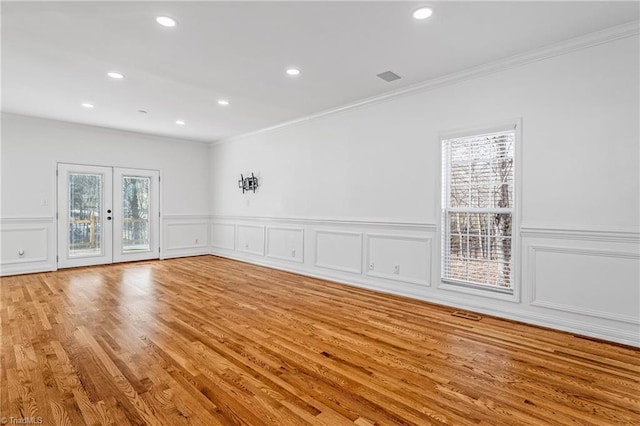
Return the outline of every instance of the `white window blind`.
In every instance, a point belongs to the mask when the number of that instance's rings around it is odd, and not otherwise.
[[[442,280],[467,285],[490,287],[508,290],[512,288],[512,229],[514,202],[514,155],[515,131],[505,131],[443,140],[442,159],[443,178],[442,183]]]

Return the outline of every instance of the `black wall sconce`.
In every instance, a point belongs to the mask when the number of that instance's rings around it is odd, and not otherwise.
[[[241,178],[238,182],[239,189],[240,188],[241,188],[243,193],[246,191],[252,190],[255,194],[255,192],[258,187],[258,178],[254,176],[252,172],[251,177],[247,177],[245,178],[241,173]]]

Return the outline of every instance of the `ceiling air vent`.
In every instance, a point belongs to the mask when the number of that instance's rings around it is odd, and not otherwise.
[[[401,78],[400,76],[391,71],[387,71],[376,75],[378,77],[387,82],[391,82],[397,80]]]

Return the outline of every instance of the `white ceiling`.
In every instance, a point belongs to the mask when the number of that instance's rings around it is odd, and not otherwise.
[[[639,19],[638,2],[213,2],[2,2],[2,111],[201,141],[214,141],[263,128],[554,43]],[[413,20],[411,11],[426,4],[432,7],[435,15],[424,21]],[[159,26],[154,19],[161,14],[176,18],[178,25],[171,29]],[[403,77],[389,84],[375,76],[389,69]],[[300,67],[302,74],[294,78],[284,74],[288,66]],[[121,71],[126,79],[118,81],[107,78],[107,71]],[[91,111],[79,106],[87,100],[96,105]],[[216,105],[219,97],[231,101],[228,107]],[[174,124],[177,118],[187,121],[185,127]]]

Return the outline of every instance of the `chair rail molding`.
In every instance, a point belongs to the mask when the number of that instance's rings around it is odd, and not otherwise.
[[[534,238],[561,239],[570,240],[580,240],[599,241],[617,243],[625,243],[640,244],[640,230],[637,228],[604,228],[592,226],[592,227],[585,226],[581,227],[561,227],[537,226],[528,224],[520,227],[520,233],[521,237]]]
[[[31,216],[25,216],[23,217],[0,217],[0,225],[7,224],[17,224],[30,223],[37,222],[35,223],[46,222],[52,222],[55,220],[55,216],[43,216],[39,217]]]
[[[342,226],[356,226],[376,228],[388,228],[414,230],[421,230],[429,232],[434,232],[438,229],[435,221],[431,222],[422,222],[400,221],[393,220],[368,218],[358,219],[334,217],[320,218],[322,217],[286,217],[264,216],[245,216],[223,215],[212,215],[211,220],[218,222],[228,221],[235,222],[258,222],[267,224],[271,223],[309,225]]]
[[[182,220],[186,221],[201,220],[210,220],[211,216],[204,214],[167,214],[161,216],[162,219],[175,221]]]

